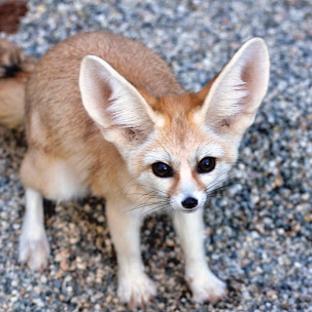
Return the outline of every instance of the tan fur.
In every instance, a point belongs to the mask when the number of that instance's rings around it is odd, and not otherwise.
[[[156,293],[155,287],[144,271],[139,248],[139,226],[143,216],[156,210],[165,208],[173,210],[174,224],[181,241],[185,256],[185,277],[189,284],[195,301],[215,301],[225,296],[227,287],[208,268],[203,247],[203,210],[209,193],[220,186],[237,157],[239,143],[246,128],[252,124],[257,110],[266,91],[269,74],[269,59],[265,43],[260,39],[254,39],[246,43],[220,73],[198,93],[186,93],[163,60],[141,44],[117,35],[94,32],[77,35],[58,44],[41,59],[27,82],[26,91],[25,120],[28,148],[21,170],[21,177],[26,190],[26,209],[20,241],[20,262],[27,262],[32,269],[39,270],[46,266],[49,253],[48,241],[45,234],[43,220],[42,196],[59,201],[66,200],[91,194],[105,197],[107,218],[118,261],[118,295],[122,301],[134,306],[147,303]],[[10,93],[14,83],[20,83],[21,99],[17,109],[12,108],[10,119],[0,115],[0,121],[9,125],[17,124],[23,114],[23,85],[28,77],[26,68],[21,74],[27,75],[20,81],[18,75],[11,83],[9,78],[3,80],[3,87],[7,82],[7,92]],[[211,171],[203,173],[199,167],[200,161],[208,157],[216,158],[216,166]],[[170,175],[161,178],[154,170],[154,164],[162,163],[172,169]]]

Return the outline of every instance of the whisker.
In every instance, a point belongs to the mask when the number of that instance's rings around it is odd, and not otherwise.
[[[168,206],[168,205],[167,201],[166,203],[162,203],[154,206],[154,207],[147,209],[143,209],[141,210],[141,214],[140,218],[141,220],[145,218],[147,216],[152,214],[159,213],[162,211],[167,210]]]
[[[207,196],[207,198],[209,198],[219,195],[221,192],[222,191],[228,187],[228,185],[224,186],[222,186],[215,189],[216,190],[206,192]]]
[[[207,188],[205,192],[206,192],[207,198],[210,197],[214,196],[219,193],[220,193],[220,191],[228,187],[228,183],[227,185],[221,185],[225,182],[224,181],[228,179],[228,173],[226,172],[216,178]]]
[[[137,197],[134,201],[135,206],[128,210],[128,212],[135,212],[137,211],[140,215],[140,219],[143,219],[148,215],[155,213],[160,212],[166,209],[167,209],[170,204],[169,199],[166,193],[165,192],[161,192],[151,187],[147,188],[151,190],[150,192],[142,193],[134,194],[136,193],[129,194],[127,195],[132,196],[132,195]],[[163,197],[156,193],[163,193],[164,195]]]

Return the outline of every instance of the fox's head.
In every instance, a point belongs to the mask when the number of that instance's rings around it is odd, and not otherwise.
[[[269,58],[266,46],[262,39],[255,38],[244,44],[220,73],[205,86],[200,92],[168,95],[160,98],[155,98],[143,90],[137,89],[106,62],[95,56],[86,56],[82,62],[79,82],[83,104],[89,115],[99,127],[105,139],[113,143],[119,151],[126,163],[131,176],[151,195],[164,200],[175,210],[192,211],[204,206],[209,194],[215,190],[226,177],[229,170],[237,158],[239,144],[245,131],[253,122],[258,108],[266,92],[269,78]]]

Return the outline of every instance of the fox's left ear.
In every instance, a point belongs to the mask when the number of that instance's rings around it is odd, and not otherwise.
[[[84,57],[81,64],[79,80],[79,85],[81,94],[82,102],[86,111],[94,122],[98,125],[105,139],[124,149],[130,145],[136,145],[142,143],[154,129],[154,125],[161,120],[137,89],[104,60],[96,56],[89,55]]]
[[[260,38],[255,38],[246,42],[236,53],[227,65],[223,69],[199,94],[207,93],[204,104],[196,114],[197,121],[212,129],[217,133],[222,135],[235,137],[239,140],[244,132],[253,122],[258,108],[267,90],[269,78],[269,70],[270,64],[268,51],[265,42]]]

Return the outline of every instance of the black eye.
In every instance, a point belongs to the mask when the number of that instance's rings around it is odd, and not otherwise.
[[[159,177],[164,178],[172,177],[173,175],[173,168],[168,165],[164,163],[160,162],[157,162],[152,165],[152,169],[154,174]]]
[[[216,165],[216,158],[212,157],[205,157],[198,163],[197,170],[198,173],[207,173],[213,171]]]

